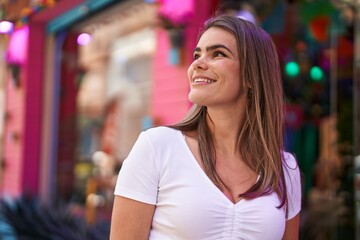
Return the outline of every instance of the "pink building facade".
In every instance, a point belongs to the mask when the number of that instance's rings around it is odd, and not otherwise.
[[[24,193],[35,194],[39,194],[40,187],[41,165],[41,158],[43,115],[48,113],[43,111],[44,99],[44,69],[45,49],[46,27],[48,22],[77,5],[83,2],[83,0],[65,0],[58,3],[56,6],[35,14],[30,17],[27,26],[29,30],[27,38],[23,44],[27,44],[25,58],[20,62],[13,63],[11,59],[8,60],[9,66],[15,64],[18,71],[18,86],[14,86],[13,77],[11,73],[11,68],[8,69],[9,74],[6,80],[6,96],[4,132],[3,148],[4,168],[2,178],[1,194],[9,195],[15,197]]]
[[[58,135],[51,135],[48,131],[58,131],[51,126],[59,127],[50,122],[52,118],[48,117],[51,113],[48,103],[51,93],[48,89],[55,88],[48,81],[49,70],[45,67],[49,57],[53,59],[57,57],[52,55],[47,30],[49,22],[65,13],[86,2],[85,0],[65,0],[57,2],[56,6],[34,14],[29,19],[28,25],[29,29],[27,54],[23,64],[19,65],[20,75],[20,84],[17,88],[9,75],[6,90],[6,114],[4,148],[5,166],[0,193],[16,197],[26,192],[36,195],[47,195],[50,188],[54,186],[50,171],[53,164],[48,148],[49,142],[58,141],[50,138]],[[150,105],[152,118],[155,125],[165,125],[177,122],[185,115],[191,105],[187,98],[189,87],[187,77],[187,69],[192,60],[192,53],[196,43],[197,32],[203,21],[211,15],[218,2],[217,0],[187,0],[183,10],[177,5],[179,1],[163,1],[160,6],[167,11],[177,9],[177,14],[186,14],[190,16],[184,31],[185,42],[179,51],[179,61],[176,65],[169,61],[169,54],[171,46],[167,30],[160,28],[156,29],[157,49],[152,62],[152,92]]]
[[[178,1],[169,1],[164,1],[164,12],[170,12],[169,14],[180,16],[182,15],[188,17],[189,21],[186,23],[186,27],[184,31],[185,39],[182,51],[180,55],[181,59],[179,64],[175,65],[169,64],[168,57],[171,46],[168,34],[165,30],[159,30],[157,34],[158,42],[157,51],[154,57],[153,76],[154,81],[153,85],[152,116],[154,119],[159,121],[159,124],[171,124],[180,120],[186,113],[191,105],[187,98],[189,89],[189,85],[188,81],[187,72],[188,67],[192,60],[193,51],[196,43],[198,31],[204,21],[211,16],[218,2],[217,0],[205,1],[207,0],[190,0],[182,2]]]

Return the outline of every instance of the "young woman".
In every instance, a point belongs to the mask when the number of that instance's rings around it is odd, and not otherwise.
[[[262,29],[247,21],[231,16],[222,15],[207,21],[194,51],[194,60],[188,70],[190,88],[189,99],[194,105],[184,120],[174,126],[153,128],[142,132],[122,167],[117,182],[112,218],[110,239],[169,239],[173,240],[226,239],[298,239],[299,225],[299,214],[301,207],[301,190],[299,169],[293,156],[283,150],[284,108],[280,68],[276,49],[269,35]]]

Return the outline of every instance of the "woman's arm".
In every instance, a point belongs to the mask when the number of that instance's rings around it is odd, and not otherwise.
[[[155,206],[150,204],[143,203],[138,201],[123,197],[119,196],[115,196],[112,214],[110,236],[110,240],[140,240],[149,238],[149,233],[155,208]]]
[[[287,221],[286,220],[285,232],[283,238],[283,240],[298,240],[299,238],[299,228],[300,218],[300,214],[297,214],[296,216],[291,219]]]

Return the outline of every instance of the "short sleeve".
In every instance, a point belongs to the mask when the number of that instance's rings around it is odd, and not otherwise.
[[[294,156],[289,153],[284,153],[285,163],[285,169],[284,173],[285,175],[287,192],[288,202],[288,213],[287,220],[289,220],[296,216],[300,211],[301,210],[302,196],[302,190],[301,183],[300,170],[298,165],[294,157]]]
[[[115,188],[114,194],[149,204],[155,205],[157,201],[159,173],[160,166],[159,160],[156,156],[153,148],[145,132],[142,132],[139,136],[128,156],[124,161],[120,170]]]

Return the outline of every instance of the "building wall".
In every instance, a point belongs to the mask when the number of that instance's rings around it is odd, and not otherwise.
[[[23,99],[24,103],[23,140],[23,154],[22,185],[23,191],[30,191],[33,195],[38,193],[39,184],[40,156],[42,123],[41,119],[43,102],[43,96],[42,92],[43,88],[44,62],[44,24],[36,24],[30,21],[29,26],[28,52],[27,53],[28,58],[24,66],[24,74],[27,76],[24,79],[25,94]]]
[[[14,86],[13,78],[9,70],[6,80],[6,92],[7,100],[5,104],[5,125],[4,148],[4,170],[3,193],[13,196],[19,195],[22,189],[22,173],[23,165],[22,161],[23,157],[23,145],[22,141],[23,133],[24,109],[24,91],[23,84],[18,87]],[[21,70],[19,78],[21,83],[23,83],[24,78]]]
[[[74,167],[76,158],[77,142],[77,109],[76,100],[78,89],[76,78],[78,77],[79,71],[76,64],[77,56],[77,41],[76,43],[77,34],[68,33],[61,47],[62,49],[61,53],[60,80],[59,112],[58,140],[57,144],[56,181],[56,188],[59,198],[69,200],[72,195],[74,183]]]
[[[158,45],[157,43],[157,51],[154,57],[153,70],[153,89],[151,114],[154,119],[155,124],[165,125],[174,123],[182,119],[192,104],[188,101],[189,83],[188,85],[187,69],[192,60],[192,56],[193,50],[196,44],[197,34],[200,27],[203,24],[204,20],[211,16],[219,0],[193,0],[192,5],[192,11],[188,17],[189,21],[184,33],[185,37],[185,41],[180,56],[180,63],[176,65],[172,65],[169,60],[170,43],[167,31],[163,29],[159,29],[157,32]]]
[[[18,35],[12,35],[10,42],[16,47],[19,40],[24,42],[21,44],[27,45],[36,42],[30,49],[26,47],[20,50],[19,48],[9,47],[7,54],[8,70],[6,97],[6,116],[4,146],[4,155],[5,167],[3,191],[12,196],[17,196],[24,192],[36,193],[38,188],[39,166],[40,132],[41,121],[39,120],[42,104],[41,105],[42,95],[41,93],[42,85],[41,77],[43,72],[42,64],[36,60],[43,54],[41,35],[43,28],[32,27],[28,35],[24,29],[19,29]],[[32,56],[31,61],[28,61],[27,56]],[[14,57],[22,55],[18,59]],[[15,49],[19,51],[15,53]]]
[[[23,13],[28,16],[28,22],[25,24],[29,26],[28,47],[27,56],[32,56],[23,61],[21,68],[21,80],[19,89],[13,87],[10,75],[7,80],[6,101],[6,121],[4,127],[5,136],[3,141],[4,151],[3,155],[5,164],[1,193],[15,197],[25,192],[29,192],[33,194],[37,194],[39,189],[41,136],[43,97],[42,90],[44,70],[43,65],[44,52],[45,26],[48,21],[52,19],[83,1],[84,0],[64,0],[57,3],[56,7],[50,8],[30,15],[21,11],[30,10],[25,7],[30,6],[28,1],[20,1],[11,1],[5,5],[6,18],[13,21],[21,19]]]
[[[4,58],[3,58],[1,59],[0,60],[0,165],[0,193],[2,188],[4,176],[3,177],[4,167],[4,160],[3,149],[4,135],[5,125],[4,127],[5,121],[5,109],[6,83],[7,77],[6,70],[7,66],[6,62]],[[5,55],[8,43],[8,38],[2,37],[0,37],[0,54],[4,56]]]
[[[168,56],[170,47],[167,32],[161,29],[157,31],[157,50],[153,60],[153,81],[152,104],[151,114],[156,124],[169,124],[174,123],[182,118],[190,106],[187,96],[189,88],[187,77],[187,68],[186,64],[182,65],[171,65],[168,60],[169,56]]]

